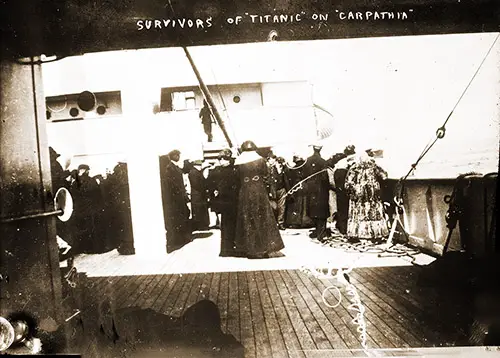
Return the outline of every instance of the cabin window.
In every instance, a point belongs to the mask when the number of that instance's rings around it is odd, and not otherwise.
[[[46,117],[48,121],[53,122],[78,120],[92,118],[106,118],[120,116],[122,115],[121,91],[101,92],[96,92],[84,91],[81,93],[66,94],[57,96],[50,96],[46,97]]]
[[[162,89],[160,106],[160,111],[163,112],[179,111],[188,110],[193,110],[197,109],[196,93],[194,89],[189,88],[185,88],[169,89],[165,88]]]

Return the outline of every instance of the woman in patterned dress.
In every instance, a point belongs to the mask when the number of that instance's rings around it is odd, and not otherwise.
[[[389,234],[388,227],[384,214],[384,209],[381,197],[381,181],[387,179],[387,173],[379,166],[375,162],[367,153],[357,161],[349,170],[346,177],[345,189],[349,197],[349,216],[347,228],[347,236],[351,239],[368,239],[374,241],[379,241]]]

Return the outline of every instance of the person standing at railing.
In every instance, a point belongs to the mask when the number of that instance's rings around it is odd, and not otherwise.
[[[213,141],[212,128],[212,114],[209,106],[206,100],[204,100],[204,104],[201,110],[200,111],[199,116],[203,125],[204,131],[205,132],[207,136],[208,142],[212,142]]]

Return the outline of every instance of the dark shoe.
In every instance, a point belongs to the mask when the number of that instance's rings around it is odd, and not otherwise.
[[[317,233],[316,231],[312,231],[309,235],[310,238],[317,238]]]
[[[286,230],[285,226],[283,224],[279,224],[281,225],[278,225],[279,230]]]

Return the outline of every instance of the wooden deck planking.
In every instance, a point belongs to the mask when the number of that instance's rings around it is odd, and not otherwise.
[[[299,289],[292,280],[289,275],[285,270],[280,272],[282,278],[290,293],[297,308],[302,320],[305,324],[313,339],[317,349],[322,350],[328,350],[332,348],[332,346],[329,341],[322,327],[318,322],[316,318],[309,308],[304,299]]]
[[[214,273],[210,284],[208,293],[208,297],[212,302],[217,303],[218,301],[218,297],[220,285],[220,274],[218,273]]]
[[[326,339],[330,342],[330,347],[327,349],[334,348],[347,349],[348,347],[342,338],[340,332],[338,332],[334,325],[330,322],[325,313],[320,306],[322,303],[317,302],[312,294],[294,271],[290,270],[286,272],[301,295],[311,313],[316,320],[320,328],[324,331]]]
[[[393,330],[411,347],[425,346],[425,341],[422,334],[424,332],[416,333],[411,332],[414,331],[412,323],[405,317],[401,316],[398,312],[377,297],[375,293],[371,291],[358,281],[358,277],[356,273],[351,273],[351,281],[357,288],[363,303],[364,301],[367,306],[372,308],[382,320],[392,327]]]
[[[393,330],[391,326],[387,325],[376,312],[376,306],[367,305],[362,299],[361,302],[365,308],[365,320],[367,324],[367,331],[370,331],[372,336],[376,337],[376,341],[377,341],[379,345],[382,344],[381,348],[405,347],[409,345]],[[347,300],[349,299],[346,294],[346,299],[342,301],[347,304]],[[372,332],[375,327],[376,331]],[[332,281],[329,282],[333,283]],[[361,294],[360,297],[361,300]]]
[[[278,271],[275,271],[271,278],[274,282],[285,307],[285,309],[290,319],[291,324],[294,328],[302,350],[305,351],[318,349],[307,327],[301,318],[300,314],[287,287]]]
[[[306,357],[302,349],[299,339],[286,310],[284,301],[281,297],[270,272],[261,272],[266,284],[268,294],[275,313],[286,348],[290,357]]]
[[[128,295],[126,293],[121,296],[120,297],[117,303],[118,307],[122,306],[127,307],[133,307],[140,296],[144,294],[142,293],[154,278],[154,275],[149,275],[141,279],[137,279],[139,280],[134,281],[134,285],[129,286],[129,290]]]
[[[256,357],[272,357],[272,351],[266,325],[266,318],[264,314],[256,281],[254,272],[246,272],[245,275],[246,275],[249,292],[250,301],[250,305],[256,350]]]
[[[355,314],[346,307],[348,306],[345,302],[345,294],[343,293],[341,304],[332,311],[337,313],[341,320],[343,325],[347,327],[354,335],[357,338],[358,344],[356,348],[359,348],[361,344],[360,335],[357,331],[357,327],[351,322],[354,318]],[[326,288],[330,286],[330,282],[327,280],[321,280],[314,277],[307,277],[317,289],[317,294],[320,298],[323,292]],[[369,331],[367,335],[367,344],[372,347],[378,347],[378,346],[372,337],[372,332]],[[331,302],[330,304],[336,304]]]
[[[394,269],[384,267],[381,271],[381,274],[385,274],[392,280],[399,282],[413,282],[407,293],[409,296],[420,302],[426,313],[427,312],[433,311],[432,319],[441,322],[442,326],[449,331],[451,335],[455,340],[468,341],[469,333],[469,327],[465,323],[472,319],[472,313],[469,309],[471,306],[471,297],[467,293],[447,292],[439,292],[428,287],[421,287],[417,285],[418,275],[421,269],[419,267],[416,275],[414,271],[418,268],[409,267],[405,267],[404,270],[398,270],[397,275]],[[434,310],[435,307],[440,307],[440,310]]]
[[[184,285],[181,287],[175,303],[171,306],[169,311],[164,311],[164,313],[170,316],[176,317],[180,317],[184,312],[187,300],[191,292],[196,289],[194,286],[194,282],[199,274],[190,274],[192,275],[187,275],[184,281]]]
[[[405,290],[408,285],[404,286],[404,288],[399,287],[395,287],[394,283],[392,283],[385,278],[369,269],[365,269],[363,273],[375,284],[381,285],[384,288],[388,295],[401,305],[405,311],[416,316],[420,320],[427,323],[427,325],[436,328],[441,332],[445,331],[443,322],[437,319],[436,314],[424,309],[420,303],[408,295]]]
[[[272,357],[277,358],[288,358],[287,349],[284,340],[284,336],[280,328],[274,308],[273,308],[265,280],[262,272],[256,272],[254,276],[257,290],[259,293],[260,302],[265,320],[268,337],[272,352]]]
[[[425,325],[423,327],[421,320],[418,315],[408,311],[405,306],[401,304],[398,297],[390,296],[385,289],[377,285],[373,284],[374,280],[368,280],[363,277],[361,287],[371,291],[378,297],[377,303],[385,307],[386,311],[391,312],[396,317],[405,322],[405,325],[412,327],[416,327],[417,331],[420,330],[420,334],[424,337],[424,342],[427,338],[431,342],[439,340],[439,333],[434,327],[430,327]]]
[[[176,275],[169,275],[170,278],[162,289],[152,307],[152,309],[160,313],[169,312],[172,308],[174,304],[175,300],[179,294],[179,292],[183,285],[185,280],[182,275],[174,274]]]
[[[145,308],[150,308],[158,312],[161,310],[165,301],[165,297],[168,297],[168,292],[172,289],[179,278],[179,275],[162,275],[161,281],[155,286],[150,295],[150,297],[146,298],[141,306]]]
[[[204,300],[209,298],[209,294],[211,282],[213,275],[213,273],[204,273],[203,275],[203,279],[201,284],[199,294],[197,300],[198,301]]]
[[[221,315],[223,331],[232,335],[244,345],[247,357],[308,357],[335,356],[339,349],[360,349],[359,335],[352,320],[356,314],[347,308],[349,304],[344,293],[341,306],[329,309],[323,302],[321,295],[330,282],[309,276],[297,270],[281,271],[233,272],[172,275],[125,276],[109,278],[99,277],[91,278],[91,286],[100,287],[100,292],[109,292],[119,306],[133,306],[150,307],[164,314],[180,317],[189,306],[203,299],[209,299],[218,304]],[[452,344],[458,335],[449,332],[450,324],[430,327],[434,321],[432,317],[439,308],[425,303],[425,293],[431,289],[416,290],[416,275],[406,268],[401,277],[397,276],[399,268],[384,270],[359,268],[350,273],[351,281],[359,291],[366,315],[369,348],[415,347]],[[402,293],[408,288],[414,293],[406,298]],[[350,352],[342,352],[345,357]]]
[[[311,277],[301,272],[295,272],[295,276],[298,278],[311,294],[320,309],[339,335],[342,340],[349,349],[357,349],[360,347],[359,334],[356,330],[347,326],[336,310],[328,307],[324,303],[321,296],[323,291],[318,289],[316,285],[311,281],[316,279]]]
[[[157,288],[161,283],[164,275],[155,275],[153,279],[149,285],[145,289],[141,294],[136,301],[136,306],[144,308],[149,308],[157,297],[158,293]]]
[[[237,272],[231,272],[229,275],[229,288],[228,311],[228,316],[227,329],[228,333],[233,334],[238,341],[241,337],[240,322],[240,317],[239,294],[238,276]]]
[[[221,273],[221,274],[217,304],[219,308],[221,317],[221,328],[223,332],[227,332],[228,311],[229,295],[229,274],[230,273],[226,272]]]
[[[136,280],[140,280],[142,276],[124,276],[123,278],[110,284],[106,286],[106,296],[110,299],[112,303],[115,308],[119,308],[118,303],[120,299],[121,294],[125,294],[128,290],[128,285],[132,283],[134,279]]]
[[[182,315],[186,309],[187,309],[198,302],[198,298],[201,290],[202,284],[204,277],[205,273],[198,273],[200,274],[196,274],[195,278],[192,284],[189,295],[187,295],[187,297],[183,307],[180,313],[180,315]]]
[[[252,322],[253,320],[250,303],[250,299],[248,282],[246,274],[243,272],[238,272],[239,292],[240,325],[241,338],[241,342],[245,348],[245,357],[256,357],[255,333]]]
[[[398,336],[403,340],[404,344],[396,344],[399,348],[404,347],[410,347],[423,346],[424,342],[401,324],[388,313],[384,309],[384,308],[373,299],[374,295],[372,292],[368,291],[361,285],[357,285],[357,281],[351,276],[351,280],[356,286],[362,302],[364,303],[366,307],[369,307],[372,312],[378,316],[381,323],[381,327],[389,327]]]

